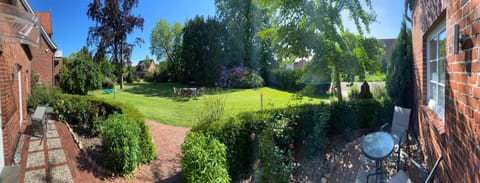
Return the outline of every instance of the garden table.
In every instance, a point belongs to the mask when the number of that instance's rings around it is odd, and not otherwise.
[[[376,166],[375,172],[373,173],[368,174],[367,178],[367,182],[368,182],[368,178],[372,175],[376,175],[376,183],[378,180],[378,175],[382,175],[383,174],[382,165],[382,160],[389,156],[392,152],[394,147],[394,141],[393,137],[389,133],[383,132],[374,132],[365,136],[363,140],[361,145],[363,153],[369,158],[375,160]]]

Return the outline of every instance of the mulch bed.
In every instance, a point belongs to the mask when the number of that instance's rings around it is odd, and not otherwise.
[[[81,145],[81,149],[86,153],[85,155],[90,157],[97,165],[102,167],[106,167],[108,159],[107,160],[107,155],[104,151],[103,148],[102,139],[97,135],[91,133],[90,130],[78,125],[71,125],[71,127]]]

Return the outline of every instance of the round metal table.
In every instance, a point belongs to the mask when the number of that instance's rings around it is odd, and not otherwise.
[[[389,133],[383,132],[374,132],[367,135],[363,138],[362,145],[361,145],[363,153],[369,158],[375,160],[376,164],[376,168],[375,172],[368,175],[367,177],[367,181],[368,183],[368,178],[372,175],[376,175],[376,179],[378,179],[378,175],[379,175],[383,174],[382,165],[382,160],[389,156],[392,152],[394,147],[394,141],[393,137]]]

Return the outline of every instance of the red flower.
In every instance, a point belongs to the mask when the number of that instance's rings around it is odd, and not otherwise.
[[[290,143],[289,146],[289,147],[291,150],[294,149],[295,145],[294,147],[294,144]]]

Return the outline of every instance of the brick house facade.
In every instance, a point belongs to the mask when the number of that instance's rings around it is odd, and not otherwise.
[[[480,0],[406,0],[406,4],[411,10],[412,40],[413,45],[416,112],[414,118],[418,125],[419,137],[421,145],[428,167],[432,167],[436,159],[440,156],[445,157],[436,175],[439,182],[480,182],[480,89],[479,85],[480,77]],[[464,39],[459,39],[455,32],[464,35]],[[455,44],[457,38],[460,44]],[[454,30],[457,24],[459,29]],[[459,52],[454,52],[457,47]]]
[[[30,86],[31,78],[32,66],[34,62],[43,63],[48,63],[52,62],[53,54],[45,51],[47,49],[58,49],[42,27],[40,27],[40,36],[37,47],[27,44],[23,44],[12,42],[6,43],[0,40],[0,92],[1,130],[0,161],[0,169],[4,166],[12,163],[16,146],[21,132],[24,128],[27,121],[27,102],[32,86]],[[34,15],[28,0],[0,0],[0,3],[6,3],[16,6],[20,11]],[[2,29],[8,29],[8,27],[3,26]]]

